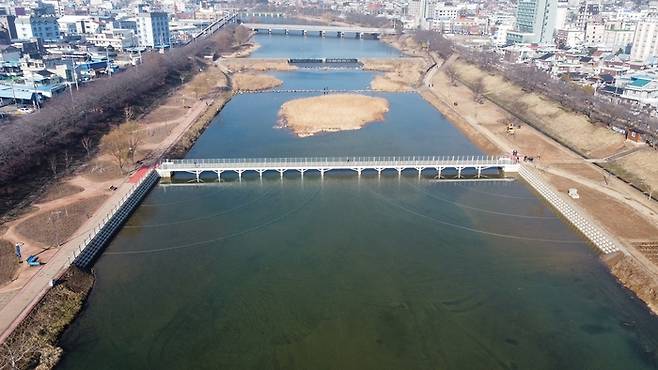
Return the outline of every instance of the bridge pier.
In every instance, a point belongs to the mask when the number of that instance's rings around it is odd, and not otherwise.
[[[195,171],[194,172],[196,178],[196,182],[200,182],[200,175],[201,171],[197,171],[199,170]]]
[[[383,168],[376,168],[376,170],[378,173],[378,177],[381,176],[381,172],[383,171]]]
[[[300,172],[302,180],[304,176],[304,173],[308,170],[306,169],[298,169],[299,173]]]
[[[307,31],[306,30],[302,30],[302,36],[306,36],[307,35]]]
[[[322,38],[326,37],[325,36],[325,31],[320,30],[319,32],[319,36]]]
[[[265,170],[260,169],[256,171],[259,173],[259,178],[262,179],[262,175],[264,171]]]
[[[418,172],[418,176],[420,179],[422,172],[422,170],[425,168],[421,167],[417,167],[415,168]]]
[[[438,177],[436,178],[440,179],[441,178],[441,174],[443,169],[442,167],[437,167],[439,168],[434,168],[436,169],[438,173]]]
[[[481,177],[482,167],[477,167],[477,178],[480,178]]]
[[[288,35],[289,33],[288,29],[284,29],[284,35]]]
[[[461,178],[461,173],[463,168],[461,167],[457,167],[458,173],[458,178]]]
[[[272,34],[272,30],[270,27],[268,30],[268,34]]]
[[[396,169],[398,173],[398,176],[401,176],[401,173],[403,169],[402,167],[397,167]]]
[[[220,170],[216,170],[213,172],[216,172],[217,176],[218,182],[221,182],[221,173],[224,171]]]
[[[280,178],[283,179],[283,174],[284,176],[285,169],[277,169],[277,170],[280,174]]]
[[[344,34],[342,31],[338,31],[337,33],[337,37],[339,38],[343,38]]]
[[[236,170],[236,171],[238,174],[239,179],[241,182],[242,178],[242,173],[245,171],[243,170]]]

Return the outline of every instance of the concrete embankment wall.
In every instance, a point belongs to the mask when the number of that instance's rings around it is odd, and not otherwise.
[[[91,236],[83,242],[74,258],[73,264],[78,267],[85,270],[89,270],[95,261],[103,251],[111,239],[148,193],[158,181],[159,177],[157,173],[154,169],[150,169],[129,192],[114,209],[94,231]]]
[[[519,173],[524,180],[529,184],[550,204],[558,211],[574,226],[588,238],[592,243],[596,247],[604,254],[608,254],[616,252],[621,249],[621,244],[608,233],[599,226],[595,224],[584,216],[580,212],[540,178],[534,169],[530,168],[525,165],[521,165],[519,169]]]

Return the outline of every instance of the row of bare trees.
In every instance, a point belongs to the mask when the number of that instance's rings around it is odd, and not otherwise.
[[[193,73],[199,69],[198,63],[202,63],[200,56],[231,49],[235,41],[235,27],[228,27],[205,39],[196,41],[186,46],[172,49],[163,54],[151,53],[145,55],[142,63],[112,77],[99,80],[82,87],[71,94],[61,94],[52,98],[42,109],[19,120],[0,127],[0,187],[37,170],[48,169],[48,159],[65,151],[84,153],[89,153],[101,135],[109,129],[117,117],[122,117],[126,107],[137,105],[147,97],[163,93],[169,85],[181,80],[181,75]]]
[[[656,140],[656,129],[658,129],[658,120],[650,115],[650,111],[623,101],[619,101],[608,95],[593,95],[593,90],[584,88],[568,80],[554,78],[548,73],[531,64],[503,64],[499,55],[490,50],[485,50],[461,47],[434,31],[418,31],[415,35],[416,40],[423,43],[431,50],[446,58],[456,52],[464,59],[491,73],[496,72],[501,74],[508,80],[520,86],[526,91],[541,93],[559,102],[565,107],[576,112],[587,115],[591,120],[609,126],[632,128],[649,136],[649,140]],[[446,72],[452,83],[456,82],[458,75],[453,69],[446,68]],[[474,100],[482,100],[482,91],[474,93]],[[475,85],[479,88],[482,84],[476,81]]]

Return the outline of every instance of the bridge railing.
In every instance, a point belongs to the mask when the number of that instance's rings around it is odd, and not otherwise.
[[[159,164],[161,169],[169,169],[191,167],[202,167],[207,168],[215,166],[222,167],[229,167],[242,166],[246,167],[307,166],[343,166],[347,167],[374,166],[428,166],[447,166],[462,165],[466,166],[481,165],[502,166],[515,164],[514,160],[505,156],[388,156],[366,157],[356,156],[358,157],[328,157],[288,158],[234,158],[212,159],[189,159],[165,160]]]

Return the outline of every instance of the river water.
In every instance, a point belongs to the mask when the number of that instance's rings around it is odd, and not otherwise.
[[[614,279],[600,261],[596,252],[559,218],[520,181],[440,182],[410,172],[399,178],[395,173],[356,175],[349,173],[298,176],[245,176],[242,181],[227,175],[224,182],[191,183],[180,177],[174,184],[162,184],[153,190],[96,264],[97,282],[84,312],[61,339],[65,354],[60,369],[221,369],[647,369],[657,367],[658,322],[647,309]],[[391,155],[477,155],[481,152],[417,94],[377,94],[389,100],[390,110],[385,119],[357,131],[326,134],[300,139],[276,127],[278,109],[283,102],[306,95],[268,93],[236,96],[215,119],[190,152],[188,158],[276,156]],[[286,87],[355,89],[366,87],[374,74],[360,71],[307,71],[276,73]],[[289,57],[338,56],[364,44],[358,39],[325,48],[323,44]],[[266,36],[261,52],[276,49],[293,37]],[[373,54],[388,52],[388,47],[375,43]]]

